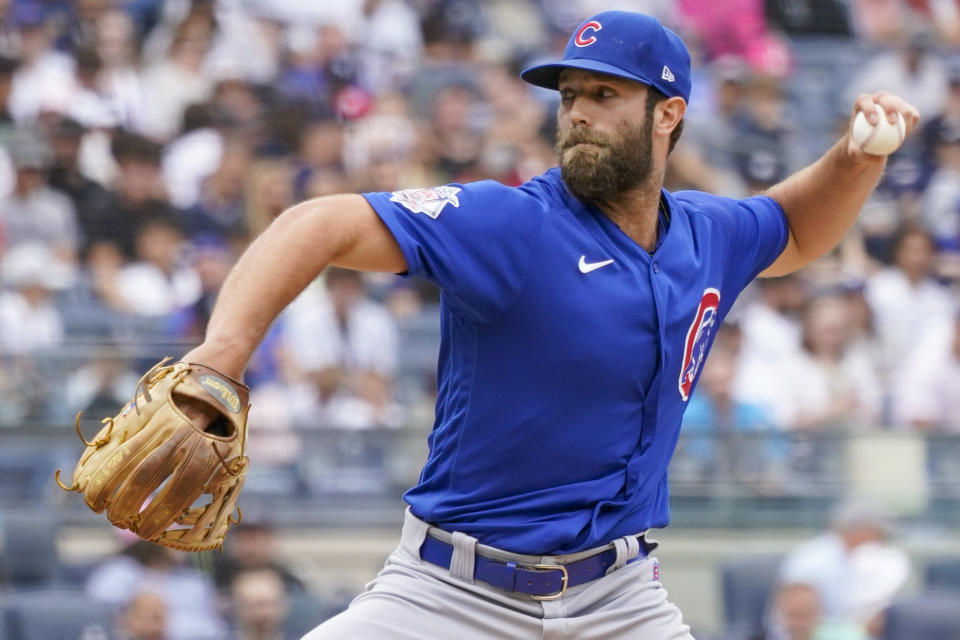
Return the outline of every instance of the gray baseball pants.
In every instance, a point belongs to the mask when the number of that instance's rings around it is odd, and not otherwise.
[[[391,554],[380,573],[350,605],[348,609],[311,631],[302,640],[679,640],[694,640],[678,609],[667,601],[667,593],[658,578],[655,557],[628,562],[640,554],[635,537],[616,540],[617,560],[604,577],[568,589],[560,599],[539,602],[526,595],[510,593],[468,578],[473,575],[474,552],[478,550],[488,557],[525,564],[568,562],[587,556],[590,552],[548,557],[515,555],[479,544],[474,538],[458,533],[453,535],[431,527],[407,511],[399,547]],[[421,560],[418,553],[428,531],[455,546],[450,570]]]

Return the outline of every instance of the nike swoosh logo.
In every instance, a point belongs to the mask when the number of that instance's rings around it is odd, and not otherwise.
[[[604,261],[589,263],[586,262],[585,255],[582,255],[579,260],[579,264],[578,264],[580,272],[585,274],[613,263],[614,259],[609,259]]]

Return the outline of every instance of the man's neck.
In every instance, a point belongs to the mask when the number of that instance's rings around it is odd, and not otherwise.
[[[595,205],[630,238],[649,253],[655,251],[657,239],[658,211],[660,204],[661,192],[659,184],[644,184],[614,199],[599,202]]]

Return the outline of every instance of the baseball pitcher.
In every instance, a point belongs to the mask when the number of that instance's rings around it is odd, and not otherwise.
[[[668,156],[680,133],[691,88],[690,56],[682,40],[650,16],[612,10],[595,15],[574,30],[561,60],[524,70],[524,81],[559,92],[557,167],[516,188],[489,181],[395,192],[323,197],[288,209],[246,250],[223,287],[202,345],[147,375],[135,400],[91,442],[69,488],[82,492],[91,506],[145,537],[183,548],[210,548],[223,540],[247,463],[243,450],[246,396],[241,380],[246,363],[272,321],[327,265],[421,276],[442,289],[442,329],[436,421],[429,439],[429,456],[418,483],[403,496],[409,506],[398,548],[349,609],[309,633],[307,639],[690,639],[679,611],[667,601],[646,531],[669,524],[667,471],[684,412],[720,322],[752,278],[790,273],[820,257],[841,239],[881,176],[886,158],[866,153],[848,132],[816,162],[758,196],[737,200],[691,191],[671,193],[661,187]],[[851,109],[875,125],[883,116],[912,129],[920,118],[915,108],[896,95],[861,95]],[[168,477],[172,478],[142,513],[140,504]],[[202,512],[190,506],[205,491],[213,498]]]

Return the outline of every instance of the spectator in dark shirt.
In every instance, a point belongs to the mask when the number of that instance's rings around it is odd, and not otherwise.
[[[223,553],[213,555],[213,577],[218,590],[225,591],[229,589],[238,575],[243,571],[255,569],[265,569],[275,571],[280,577],[288,592],[301,592],[305,590],[303,582],[278,560],[276,553],[276,537],[273,523],[261,517],[247,515],[241,524],[235,527],[226,539]]]
[[[247,235],[246,202],[246,178],[249,172],[253,159],[251,147],[241,138],[225,140],[221,160],[215,172],[204,180],[196,203],[184,211],[184,227],[189,238],[194,239],[205,236],[210,236],[222,240],[245,240]]]
[[[52,158],[48,173],[48,179],[50,186],[63,192],[71,199],[81,221],[88,211],[106,207],[109,197],[109,192],[97,182],[87,177],[80,171],[78,161],[80,145],[86,130],[81,124],[71,118],[63,118],[56,123],[51,132],[51,144]]]
[[[732,152],[735,165],[750,192],[759,192],[781,180],[795,168],[796,162],[791,156],[791,132],[788,125],[790,120],[786,112],[787,106],[781,82],[778,78],[768,75],[755,75],[750,82],[744,109],[734,119],[734,146]]]
[[[19,64],[16,59],[4,56],[0,56],[0,128],[5,128],[13,126],[13,120],[8,107],[8,101],[11,93],[13,76]]]
[[[103,202],[89,208],[81,216],[81,223],[88,242],[87,250],[90,242],[110,242],[116,245],[128,259],[135,257],[135,240],[141,228],[147,223],[158,218],[175,225],[178,217],[175,209],[169,203],[163,189],[160,169],[161,147],[145,137],[121,131],[113,138],[111,150],[119,168],[115,190]]]

